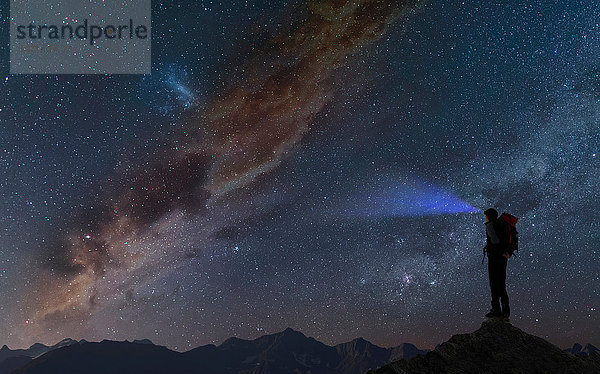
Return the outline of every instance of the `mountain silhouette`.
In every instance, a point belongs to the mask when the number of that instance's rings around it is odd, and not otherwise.
[[[569,352],[564,351],[541,338],[526,333],[508,323],[492,321],[487,321],[482,323],[481,327],[473,333],[455,335],[432,351],[408,360],[404,359],[390,363],[374,371],[369,371],[368,374],[455,373],[500,373],[504,374],[519,373],[571,373],[575,374],[600,373],[600,354],[594,354],[590,356],[577,356]]]
[[[329,346],[290,328],[281,332],[263,336],[253,340],[247,340],[231,337],[218,346],[211,344],[199,347],[183,353],[170,350],[146,340],[125,341],[121,342],[106,340],[100,342],[70,341],[55,349],[46,351],[41,355],[34,358],[16,354],[6,360],[0,362],[0,373],[30,374],[35,373],[85,373],[89,374],[114,372],[123,373],[156,373],[271,374],[291,373],[306,374],[363,374],[370,369],[374,369],[401,357],[411,358],[419,354],[425,354],[427,350],[420,350],[411,344],[403,344],[397,347],[385,348],[379,347],[361,338],[333,346]]]
[[[88,342],[81,344],[74,344],[50,351],[30,361],[12,373],[145,373],[190,372],[187,367],[181,365],[181,353],[173,351],[161,346],[139,343],[121,342],[105,340],[101,342]]]
[[[360,374],[461,373],[600,373],[600,353],[591,343],[584,346],[577,344],[565,351],[540,338],[526,333],[508,323],[485,321],[474,333],[454,335],[450,340],[437,346],[433,351],[421,350],[411,344],[406,343],[390,348],[379,347],[362,338],[333,346],[329,346],[290,328],[278,333],[262,336],[251,341],[234,337],[227,339],[219,346],[208,344],[182,353],[154,344],[147,339],[121,342],[106,340],[99,342],[78,341],[66,339],[50,347],[37,343],[24,350],[11,350],[5,346],[0,349],[0,374],[69,373],[158,373],[245,374]]]
[[[567,352],[571,353],[578,356],[592,356],[596,354],[600,354],[600,350],[591,344],[586,344],[585,348],[580,344],[579,343],[575,343],[572,348],[565,349],[564,351]]]
[[[53,350],[73,344],[87,342],[84,340],[80,340],[79,342],[75,340],[67,338],[50,347],[40,343],[36,343],[32,345],[27,349],[19,349],[11,350],[5,344],[0,350],[0,374],[9,374],[16,369],[23,366],[34,358],[39,356],[49,351]]]

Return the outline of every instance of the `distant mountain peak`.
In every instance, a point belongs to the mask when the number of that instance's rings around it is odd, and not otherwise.
[[[50,347],[46,347],[54,349],[79,343],[79,342],[73,339],[69,338],[64,338],[66,339],[63,339],[54,345]]]
[[[286,329],[279,333],[279,334],[288,335],[298,335],[305,336],[302,332],[292,329],[294,328],[288,327]],[[276,334],[274,335],[279,335],[277,334]]]
[[[238,344],[240,342],[242,342],[246,341],[242,339],[237,337],[229,337],[231,338],[227,338],[220,346],[224,347],[231,346]]]
[[[348,342],[339,344],[339,346],[344,347],[347,349],[350,347],[355,350],[358,349],[362,350],[366,349],[371,346],[375,346],[370,342],[361,337],[358,337]],[[379,348],[381,347],[376,347]]]
[[[264,336],[258,339],[264,339],[265,337],[274,338],[284,342],[294,343],[303,342],[307,340],[315,340],[308,337],[301,332],[288,327],[284,330],[280,332]]]
[[[152,345],[154,344],[151,340],[147,339],[136,339],[132,342],[134,343],[141,344],[152,344]]]
[[[568,352],[574,355],[581,356],[593,356],[597,354],[600,354],[600,350],[596,347],[593,345],[589,343],[584,346],[578,343],[575,343],[572,348],[568,348],[563,351]]]

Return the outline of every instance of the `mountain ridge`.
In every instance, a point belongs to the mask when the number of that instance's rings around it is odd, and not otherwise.
[[[75,343],[90,342],[86,339],[76,340],[69,338],[65,338],[53,345],[47,345],[38,342],[34,343],[28,348],[18,348],[12,349],[5,343],[0,349],[0,353],[2,350],[19,351],[23,351],[31,349],[38,346],[44,347],[55,348],[68,341]],[[301,331],[288,327],[287,328],[278,332],[263,335],[259,337],[251,339],[246,339],[233,336],[226,339],[219,345],[215,345],[214,343],[210,343],[193,348],[183,352],[177,351],[176,352],[184,353],[197,348],[213,345],[218,347],[229,340],[254,341],[263,337],[281,334],[288,330],[299,333],[305,336]],[[581,343],[575,342],[572,347],[565,348],[561,349],[570,353],[578,352],[581,354],[585,354],[589,351],[593,352],[600,351],[600,349],[588,342],[584,346]],[[333,345],[330,345],[326,343],[321,343],[330,347],[335,347],[343,344],[347,344],[356,340],[363,340],[378,347],[386,349],[396,348],[406,344],[413,344],[407,342],[401,343],[397,346],[383,347],[373,343],[361,337],[356,337],[351,340]],[[143,339],[123,340],[118,340],[102,339],[107,341],[126,342],[160,345],[153,343],[150,339],[144,338]],[[432,349],[426,348],[421,350],[430,351],[438,347],[441,344],[438,344]],[[315,339],[311,337],[306,337],[310,339]],[[166,347],[169,349],[175,351],[175,350]]]
[[[219,345],[209,344],[197,347],[184,352],[173,351],[166,347],[154,344],[148,339],[117,341],[105,339],[100,342],[79,341],[67,338],[49,347],[36,342],[27,349],[10,350],[5,344],[0,351],[0,374],[26,374],[64,372],[67,367],[69,372],[91,374],[108,372],[157,373],[165,372],[227,374],[277,374],[282,373],[315,374],[355,374],[464,373],[512,373],[535,372],[600,373],[600,351],[589,343],[584,346],[577,343],[571,348],[561,349],[540,338],[526,333],[508,323],[487,321],[475,332],[455,335],[432,351],[418,349],[414,344],[404,343],[394,347],[380,347],[360,337],[334,346],[330,346],[291,328],[249,340],[231,336]]]
[[[249,340],[231,336],[218,346],[211,344],[200,346],[184,352],[173,351],[163,346],[155,345],[147,339],[128,341],[114,341],[105,339],[99,342],[78,341],[68,338],[54,345],[55,349],[49,350],[34,358],[18,355],[0,362],[0,374],[19,373],[48,373],[64,371],[64,366],[69,365],[69,373],[122,372],[162,372],[195,373],[201,368],[215,374],[250,373],[276,373],[287,372],[308,373],[363,374],[366,370],[379,367],[397,357],[399,353],[412,357],[417,354],[424,354],[428,350],[419,350],[412,344],[404,343],[396,347],[383,348],[375,345],[361,337],[333,346],[328,345],[289,327],[282,331]],[[100,357],[111,357],[109,361],[122,365],[117,368],[108,366]],[[47,346],[37,343],[30,347],[41,348]],[[406,350],[406,346],[414,348]]]

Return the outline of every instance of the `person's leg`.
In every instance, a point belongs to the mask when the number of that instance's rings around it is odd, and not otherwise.
[[[495,259],[488,257],[488,267],[489,279],[491,295],[491,308],[492,308],[491,312],[499,314],[501,311],[499,299],[500,299],[500,293],[498,292],[499,288],[498,281],[499,271],[497,262]]]
[[[502,264],[499,268],[500,272],[499,277],[499,295],[501,299],[502,305],[502,312],[504,316],[508,317],[510,316],[510,312],[509,299],[506,288],[506,279],[507,259],[503,258]]]

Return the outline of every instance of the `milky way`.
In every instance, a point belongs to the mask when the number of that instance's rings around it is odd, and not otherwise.
[[[521,253],[509,262],[508,286],[515,325],[561,346],[600,341],[599,314],[597,187],[599,183],[600,57],[600,10],[596,4],[479,4],[464,2],[341,1],[332,0],[289,3],[162,6],[153,13],[153,73],[152,77],[9,76],[0,80],[4,93],[0,105],[3,211],[0,250],[3,258],[0,288],[6,320],[0,327],[0,336],[12,347],[55,342],[66,337],[89,340],[146,338],[179,351],[233,337],[251,338],[292,327],[331,345],[360,336],[385,347],[407,341],[429,348],[455,334],[477,328],[489,307],[486,266],[480,264],[484,235],[482,209],[492,206],[520,217]],[[200,34],[174,34],[183,25],[205,30]]]
[[[142,235],[158,235],[153,225],[166,216],[181,212],[187,217],[200,215],[209,222],[213,214],[208,211],[211,200],[250,183],[256,176],[272,170],[309,129],[316,115],[334,96],[332,85],[328,81],[333,71],[343,64],[345,57],[380,36],[401,11],[410,10],[414,4],[366,1],[353,3],[323,1],[307,3],[301,11],[304,17],[282,33],[273,37],[264,48],[271,52],[250,57],[241,82],[234,82],[207,105],[188,114],[179,136],[172,140],[173,145],[140,167],[132,166],[122,178],[115,179],[118,186],[76,218],[78,226],[59,230],[45,254],[46,274],[32,294],[34,314],[26,324],[61,334],[65,324],[88,328],[87,322],[106,301],[111,301],[111,294],[123,293],[122,284],[114,281],[120,274],[145,266],[150,256],[146,248],[137,248],[132,244]]]

